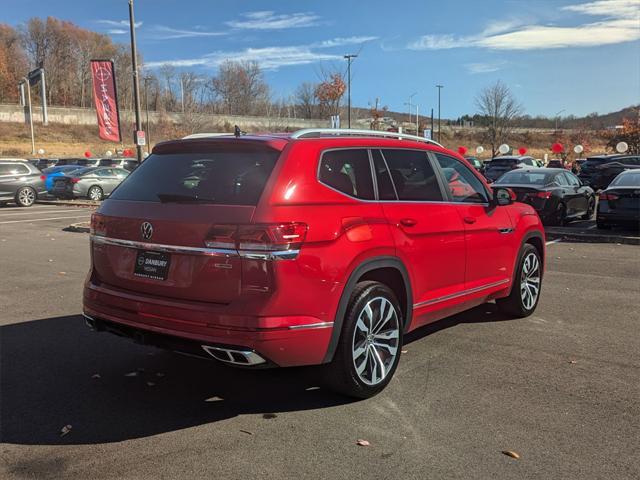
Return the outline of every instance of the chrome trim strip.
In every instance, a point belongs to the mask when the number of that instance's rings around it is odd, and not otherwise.
[[[299,325],[297,325],[289,326],[288,329],[293,330],[305,329],[309,329],[326,328],[334,326],[334,322],[320,322],[318,323]]]
[[[507,283],[511,280],[507,279],[504,279],[499,281],[465,290],[433,299],[421,302],[413,305],[414,309],[434,304],[464,296],[479,292],[483,290],[499,286]]]
[[[169,253],[173,253],[223,257],[227,258],[236,257],[264,260],[283,260],[296,258],[299,254],[299,250],[266,251],[260,251],[244,250],[240,251],[233,249],[211,248],[159,244],[126,240],[100,236],[94,234],[89,237],[96,244],[119,246],[127,248],[157,251]]]
[[[291,134],[290,138],[294,139],[336,137],[365,137],[372,138],[381,137],[395,139],[404,139],[438,146],[444,148],[438,143],[433,140],[413,135],[382,131],[378,131],[359,129],[341,129],[319,128],[309,128],[296,131]]]

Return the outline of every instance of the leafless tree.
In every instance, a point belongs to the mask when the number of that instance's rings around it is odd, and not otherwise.
[[[269,88],[265,80],[261,69],[258,63],[254,61],[246,62],[225,61],[220,65],[218,73],[212,80],[210,85],[213,91],[223,104],[225,113],[237,115],[248,115],[262,113],[260,107],[269,97]]]
[[[476,104],[480,114],[486,118],[485,141],[491,145],[492,151],[492,156],[496,156],[499,146],[507,141],[512,130],[514,121],[523,111],[522,107],[513,96],[509,88],[502,81],[497,81],[496,83],[482,90],[476,98]]]
[[[297,89],[295,93],[295,101],[303,118],[312,119],[317,113],[317,100],[315,94],[317,85],[310,82],[303,82]]]

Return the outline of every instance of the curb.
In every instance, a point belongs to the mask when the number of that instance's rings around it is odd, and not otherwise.
[[[98,206],[102,203],[98,201],[84,200],[37,200],[37,203],[42,204],[56,205],[77,206]]]
[[[617,235],[611,234],[603,234],[591,233],[545,230],[546,238],[549,240],[563,240],[586,243],[610,243],[632,245],[640,245],[640,236]]]
[[[82,222],[78,223],[72,224],[62,229],[64,231],[78,233],[88,233],[90,232],[90,228],[88,224],[88,222]]]

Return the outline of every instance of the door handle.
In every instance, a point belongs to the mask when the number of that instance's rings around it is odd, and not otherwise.
[[[468,216],[463,218],[463,221],[468,224],[472,224],[476,223],[476,219],[477,218]]]
[[[403,226],[410,227],[414,226],[417,224],[417,220],[416,220],[412,218],[404,218],[400,220],[400,222]]]

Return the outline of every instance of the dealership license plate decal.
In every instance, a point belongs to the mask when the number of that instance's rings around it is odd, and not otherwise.
[[[168,274],[170,263],[170,255],[166,253],[150,251],[138,251],[136,257],[134,271],[134,275],[142,277],[160,280],[166,280]]]

